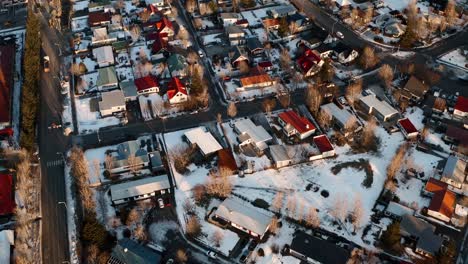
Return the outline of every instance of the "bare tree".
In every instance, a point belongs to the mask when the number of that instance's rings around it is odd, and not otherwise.
[[[250,72],[250,68],[247,62],[245,61],[240,61],[239,66],[239,70],[242,74],[246,74]]]
[[[362,139],[361,141],[363,146],[370,146],[370,145],[375,143],[375,130],[377,126],[377,124],[375,118],[371,117],[370,119],[365,126],[363,131],[362,134]]]
[[[177,35],[177,39],[181,40],[185,48],[186,47],[187,49],[189,38],[190,40],[190,35],[189,33],[185,27],[181,26]]]
[[[230,178],[230,174],[231,176],[233,171],[229,172],[231,170],[227,169],[224,168],[219,170],[217,174],[215,173],[210,173],[210,175],[207,183],[206,186],[207,193],[218,197],[225,198],[229,196],[231,194],[232,190],[232,183]]]
[[[234,102],[230,102],[227,109],[227,113],[229,117],[234,118],[237,114],[237,108]]]
[[[178,249],[176,253],[176,261],[179,263],[186,263],[188,261],[188,257],[187,254],[184,249],[180,248],[182,249]]]
[[[137,222],[140,217],[140,214],[136,208],[132,208],[128,214],[126,221],[126,224],[127,226],[131,226]]]
[[[98,262],[98,256],[100,252],[99,248],[96,244],[92,244],[88,247],[87,262],[89,264],[97,264]]]
[[[320,227],[320,219],[315,208],[311,207],[308,210],[306,217],[306,222],[307,226],[314,228],[316,228]]]
[[[293,193],[288,196],[286,208],[287,209],[287,213],[290,218],[295,218],[296,212],[296,199]]]
[[[264,99],[264,101],[262,103],[262,107],[265,112],[270,113],[276,106],[276,100],[274,98],[270,99],[266,98],[268,99]]]
[[[211,241],[215,246],[216,247],[220,247],[222,242],[224,238],[224,236],[222,232],[218,230],[217,230],[213,233],[212,234],[210,239]]]
[[[323,96],[316,85],[310,85],[307,87],[306,94],[306,103],[312,113],[315,114],[317,113],[319,109],[323,99]]]
[[[397,172],[400,168],[403,163],[408,147],[406,144],[402,144],[398,149],[395,155],[392,159],[390,163],[387,168],[387,181],[392,181],[394,178]]]
[[[111,170],[114,168],[114,157],[109,154],[105,156],[105,166],[106,170],[110,171]]]
[[[277,192],[274,198],[272,205],[273,210],[279,213],[281,210],[283,206],[283,202],[284,196],[283,192]]]
[[[186,234],[190,237],[198,237],[201,233],[201,226],[197,217],[193,215],[191,216],[189,216],[189,217],[186,224]]]
[[[386,88],[388,89],[391,87],[392,81],[394,77],[394,73],[393,70],[390,65],[386,64],[384,64],[380,69],[379,71],[379,75],[383,82]]]
[[[169,155],[172,159],[174,163],[174,166],[177,172],[181,173],[185,173],[187,166],[190,164],[191,160],[191,155],[187,155],[189,152],[189,148],[183,144],[179,144],[175,146],[170,150]]]
[[[362,201],[359,195],[357,195],[354,202],[353,209],[351,213],[351,222],[354,228],[354,232],[356,232],[357,229],[361,228],[364,222],[364,210],[363,206]]]
[[[141,242],[143,241],[147,241],[148,239],[148,237],[144,227],[142,225],[138,224],[136,228],[134,230],[133,234],[136,239]]]
[[[449,25],[453,25],[458,15],[456,9],[456,5],[454,1],[453,0],[449,0],[446,5],[446,7],[444,11],[445,17],[448,24]]]
[[[278,95],[278,100],[280,104],[283,108],[288,108],[290,104],[291,98],[290,99],[290,94],[288,93],[282,93]]]
[[[320,125],[323,129],[328,130],[331,124],[332,118],[332,116],[327,112],[323,110],[318,111],[317,120]]]
[[[127,159],[127,163],[129,168],[130,173],[134,174],[138,172],[140,168],[141,162],[141,158],[134,155],[129,155]]]
[[[286,72],[290,72],[291,68],[291,58],[289,54],[288,50],[284,49],[281,50],[279,61],[280,59],[280,66],[282,70]]]
[[[279,221],[277,217],[275,216],[273,217],[272,218],[269,226],[269,230],[272,234],[276,235],[278,231],[278,223]]]
[[[134,43],[138,41],[141,35],[141,30],[139,26],[138,25],[134,25],[134,27],[133,25],[130,31],[130,33],[132,40],[133,44]]]
[[[344,221],[346,217],[347,213],[347,203],[343,196],[340,195],[335,198],[335,199],[332,206],[329,210],[329,214],[340,224],[342,224]]]
[[[186,198],[184,201],[183,206],[182,204],[183,209],[186,214],[194,214],[195,212],[196,207],[195,206],[189,198]]]
[[[345,96],[348,102],[353,107],[357,99],[361,96],[362,90],[362,79],[360,79],[348,85],[347,89],[346,90],[346,94]]]
[[[364,24],[367,25],[371,22],[374,14],[374,10],[372,5],[370,6],[366,9],[365,14],[363,20]]]
[[[144,9],[143,11],[139,13],[140,20],[144,23],[146,23],[149,19],[151,17],[151,13],[148,9]]]
[[[360,62],[361,66],[365,69],[373,68],[379,62],[379,58],[376,55],[373,48],[366,46],[363,50],[362,54],[360,57]]]

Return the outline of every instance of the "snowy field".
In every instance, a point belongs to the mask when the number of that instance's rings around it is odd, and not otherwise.
[[[467,56],[463,54],[463,50],[460,48],[455,50],[454,50],[445,54],[438,58],[438,60],[442,63],[446,63],[451,65],[455,65],[455,66],[465,70],[466,71],[468,71],[468,58]],[[465,53],[467,52],[465,49]]]
[[[78,122],[78,129],[79,133],[93,132],[103,127],[111,126],[120,124],[120,119],[116,117],[112,116],[103,118],[100,118],[100,114],[97,110],[96,112],[91,111],[90,102],[92,98],[79,99],[77,96],[75,99],[76,110]]]

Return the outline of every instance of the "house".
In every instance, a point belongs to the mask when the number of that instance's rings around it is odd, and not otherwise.
[[[0,129],[7,127],[11,125],[11,120],[12,106],[11,102],[12,98],[12,90],[14,82],[15,68],[14,69],[16,49],[14,40],[12,42],[5,45],[0,45]]]
[[[210,132],[205,129],[206,128],[198,127],[188,131],[184,133],[185,138],[188,142],[188,143],[192,145],[196,145],[204,157],[214,154],[218,151],[222,149],[222,147]]]
[[[280,22],[279,24],[279,19],[273,18],[266,18],[262,20],[263,27],[267,30],[278,30],[279,28]]]
[[[137,94],[139,95],[155,93],[159,92],[159,83],[157,77],[153,75],[149,75],[147,76],[135,79],[134,82],[137,89]]]
[[[111,35],[109,35],[106,27],[101,27],[103,28],[97,28],[93,29],[93,35],[91,39],[91,44],[92,46],[96,46],[108,44],[112,44],[112,43],[117,41],[117,36],[116,38],[115,34]],[[83,50],[86,51],[87,51],[87,49]]]
[[[290,30],[291,30],[293,34],[304,29],[309,23],[308,20],[308,18],[303,15],[299,13],[294,13],[294,14],[287,16],[287,22],[289,26],[290,24]]]
[[[129,81],[124,81],[120,82],[120,87],[124,95],[125,99],[126,102],[133,101],[135,101],[137,98],[138,93],[137,92],[137,88],[133,80],[127,80]]]
[[[169,71],[172,77],[182,77],[186,76],[186,72],[185,70],[187,63],[185,57],[179,54],[173,54],[167,59],[167,63]]]
[[[444,182],[437,180],[431,177],[425,186],[424,193],[431,196],[431,201],[427,210],[428,215],[437,219],[445,222],[449,222],[454,212],[456,200],[456,195],[452,191],[448,190],[448,184]]]
[[[155,25],[156,31],[159,33],[160,37],[164,38],[173,37],[174,35],[174,30],[172,22],[165,16],[163,16]]]
[[[107,12],[90,12],[88,15],[88,23],[89,27],[94,27],[101,26],[105,25],[110,24],[111,20],[111,13]]]
[[[269,61],[261,61],[263,62],[259,62],[257,65],[265,72],[265,71],[269,71],[273,70],[273,64]]]
[[[103,47],[94,48],[93,51],[93,55],[96,60],[99,67],[104,67],[109,66],[114,64],[114,56],[112,46],[101,46]]]
[[[252,144],[261,151],[265,150],[268,146],[267,144],[272,141],[271,135],[267,132],[263,126],[258,126],[253,123],[248,117],[244,119],[239,119],[234,122],[234,129],[238,136],[239,145],[241,146],[245,145]]]
[[[233,25],[234,26],[229,26],[225,28],[225,32],[229,40],[231,46],[234,46],[241,45],[245,44],[245,33],[240,27]]]
[[[464,118],[468,117],[468,97],[460,96],[458,96],[457,101],[454,107],[454,110],[453,115],[456,117],[460,118]]]
[[[13,263],[11,256],[12,248],[14,245],[15,240],[14,237],[14,230],[1,230],[0,233],[0,263],[5,263],[5,264],[9,263]]]
[[[238,169],[236,161],[230,149],[223,149],[218,151],[218,169],[226,169],[233,172],[236,172]]]
[[[251,55],[252,56],[258,56],[264,53],[264,48],[259,39],[257,38],[259,37],[250,37],[246,39],[246,46],[248,51]]]
[[[283,112],[278,115],[278,121],[280,125],[281,125],[286,136],[289,137],[296,135],[302,140],[308,137],[313,134],[316,130],[316,128],[312,122],[305,117],[301,117],[296,112],[292,110],[287,111]]]
[[[142,264],[157,264],[162,263],[162,257],[160,253],[146,246],[128,238],[124,238],[119,240],[116,245],[113,249],[110,258],[107,262],[107,264],[125,264],[129,263]]]
[[[289,254],[307,263],[322,263],[345,264],[348,260],[350,256],[350,252],[334,243],[314,236],[309,235],[302,231],[296,231],[293,236],[293,240],[289,246]]]
[[[398,38],[402,35],[403,35],[406,29],[406,26],[403,25],[400,20],[396,19],[390,19],[389,21],[385,23],[384,28],[384,34],[391,37]]]
[[[101,98],[102,99],[98,102],[99,110],[102,118],[103,117],[109,116],[126,111],[125,97],[122,91],[120,90],[112,90],[114,91],[106,92],[102,93]]]
[[[398,203],[394,202],[395,201],[390,201],[387,207],[384,212],[385,216],[391,216],[394,220],[395,218],[400,221],[401,221],[403,215],[407,215],[406,214],[410,215],[414,215],[415,210],[413,209]]]
[[[452,125],[447,125],[447,130],[444,137],[444,140],[452,144],[460,146],[468,146],[468,130],[458,127],[456,127]]]
[[[276,84],[276,81],[272,79],[268,73],[254,73],[254,74],[244,77],[240,78],[240,82],[241,86],[236,88],[236,90],[241,91],[256,89],[259,89],[271,86]]]
[[[237,13],[221,13],[219,16],[220,21],[223,25],[224,28],[234,25],[235,25],[236,22],[240,20],[240,15]]]
[[[286,146],[280,145],[270,145],[269,148],[270,155],[274,163],[276,168],[279,168],[291,165],[293,161],[292,160],[289,156],[285,147]]]
[[[314,160],[323,158],[332,157],[336,155],[335,151],[331,143],[326,135],[321,135],[313,137],[313,141],[315,145],[321,154],[310,157],[310,160]]]
[[[235,21],[235,25],[240,27],[243,28],[247,28],[249,27],[249,23],[247,19],[242,19],[238,20],[236,23]]]
[[[295,7],[291,5],[279,5],[267,11],[267,13],[270,17],[275,18],[280,18],[290,16],[296,13],[297,11]]]
[[[428,88],[425,84],[415,77],[411,76],[409,80],[406,83],[403,89],[409,93],[406,96],[405,93],[402,93],[402,96],[407,97],[409,95],[412,96],[406,99],[411,100],[418,102],[421,101],[424,97],[425,93],[427,92]]]
[[[165,52],[168,52],[169,50],[168,42],[166,38],[161,37],[159,33],[153,34],[156,36],[153,40],[151,49],[151,53],[154,55],[155,54],[161,54]]]
[[[130,171],[132,169],[139,169],[148,166],[149,162],[148,153],[148,149],[140,147],[140,141],[136,140],[120,143],[117,147],[117,151],[112,153],[112,163],[110,168],[105,168],[113,174],[118,174]],[[129,160],[130,156],[134,159]]]
[[[165,172],[165,168],[162,160],[161,155],[159,151],[155,151],[149,154],[148,153],[149,158],[150,166],[152,172],[155,173]]]
[[[243,61],[247,63],[249,63],[249,57],[247,52],[244,47],[236,46],[234,50],[234,52],[231,58],[230,59],[231,65],[236,68],[239,67],[240,63]]]
[[[406,139],[413,139],[417,137],[419,133],[418,131],[410,120],[411,119],[405,118],[398,120],[397,125],[400,129]]]
[[[319,72],[324,62],[321,57],[319,53],[315,50],[312,50],[308,48],[304,48],[304,51],[302,55],[300,55],[296,62],[298,66],[300,71],[304,74],[305,77],[309,77],[314,75]]]
[[[338,62],[342,64],[348,64],[354,61],[359,55],[359,54],[356,50],[349,48],[347,48],[339,52],[335,52],[337,53]]]
[[[391,106],[385,101],[382,101],[378,99],[375,95],[371,94],[370,95],[364,96],[360,98],[360,102],[363,107],[369,114],[373,114],[375,117],[381,121],[385,122],[399,114],[398,111]]]
[[[167,175],[159,175],[161,176],[149,177],[137,180],[124,182],[125,183],[113,184],[110,188],[111,200],[114,205],[118,205],[133,201],[142,200],[147,199],[153,197],[161,197],[167,194],[171,193],[171,186]]]
[[[13,176],[12,174],[0,173],[0,217],[7,217],[13,214],[15,210],[14,186]]]
[[[182,103],[188,100],[188,94],[184,84],[183,85],[181,81],[179,78],[173,77],[170,82],[169,85],[169,89],[167,92],[167,96],[170,103],[171,104],[175,104]]]
[[[441,247],[442,246],[443,238],[435,234],[435,226],[412,215],[406,214],[402,216],[400,224],[400,232],[401,236],[411,241],[415,242],[415,252],[422,255],[430,257],[431,256],[435,256]]]
[[[106,91],[111,90],[118,87],[118,80],[115,68],[114,66],[108,66],[110,67],[100,68],[98,70],[98,76],[96,81],[96,85],[99,91]]]
[[[454,155],[450,155],[447,160],[444,168],[442,172],[442,176],[441,181],[442,181],[456,188],[457,188],[461,189],[465,181],[467,174],[467,162]]]
[[[348,111],[348,110],[342,107],[338,107],[334,102],[326,104],[320,106],[321,111],[324,111],[330,119],[329,120],[343,132],[347,133],[348,128],[355,127],[356,127],[356,130],[360,128],[356,116]]]
[[[268,230],[271,222],[272,216],[265,211],[261,211],[260,209],[252,207],[250,204],[234,196],[225,199],[218,207],[214,213],[213,219],[220,219],[229,223],[233,227],[248,234],[253,237],[258,239],[262,239],[265,234]]]

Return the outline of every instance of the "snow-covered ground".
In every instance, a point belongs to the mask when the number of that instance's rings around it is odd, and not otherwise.
[[[85,1],[78,1],[73,3],[73,11],[80,11],[85,9],[88,8],[89,2],[88,0],[83,0]]]
[[[444,63],[458,67],[466,71],[468,71],[468,56],[467,58],[466,54],[468,51],[468,49],[463,50],[462,48],[458,48],[458,49],[453,50],[443,55],[438,58],[438,61]]]
[[[262,19],[266,17],[268,17],[267,12],[269,10],[273,9],[273,7],[266,7],[264,8],[263,8],[252,10],[241,12],[241,15],[243,18],[248,20],[249,26],[255,26],[262,25]]]
[[[91,98],[87,98],[81,99],[76,96],[75,101],[78,125],[78,129],[79,133],[93,132],[103,127],[111,126],[120,124],[120,119],[116,117],[112,116],[103,118],[100,118],[100,115],[99,111],[91,111],[90,104]]]
[[[65,189],[66,197],[66,205],[67,215],[66,213],[67,221],[67,231],[69,243],[70,264],[78,264],[79,262],[78,254],[76,245],[77,233],[76,220],[77,222],[76,205],[76,201],[74,196],[72,193],[72,184],[73,180],[70,172],[70,168],[68,165],[64,167],[65,173],[65,179],[66,191]]]
[[[88,16],[80,16],[82,17],[78,17],[72,18],[71,24],[72,32],[79,32],[83,30],[88,27]]]

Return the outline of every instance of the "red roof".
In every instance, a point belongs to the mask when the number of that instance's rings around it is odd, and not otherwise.
[[[430,204],[428,208],[429,210],[438,212],[450,218],[451,218],[453,214],[455,209],[456,195],[452,191],[448,190],[448,184],[440,181],[433,178],[430,178],[425,187],[426,191],[433,193],[433,196],[431,200]]]
[[[173,26],[171,21],[165,17],[163,17],[160,21],[156,22],[156,28],[158,32],[161,32],[164,28],[168,27],[169,29],[173,30]]]
[[[0,123],[11,123],[11,113],[10,115],[11,107],[11,92],[13,84],[13,70],[15,58],[15,44],[9,44],[0,46]]]
[[[169,82],[169,89],[167,92],[168,98],[171,99],[179,92],[183,94],[187,95],[187,92],[185,87],[182,83],[179,78],[173,77],[171,80],[170,84]]]
[[[413,124],[408,118],[406,118],[398,120],[398,122],[402,128],[406,131],[407,134],[417,133],[418,131]]]
[[[10,127],[3,129],[0,130],[0,138],[3,137],[9,137],[13,136],[14,132],[14,130]]]
[[[139,92],[153,87],[159,87],[158,79],[154,76],[153,75],[149,75],[147,76],[133,80],[137,88],[137,92],[138,90]]]
[[[286,124],[290,124],[291,125],[301,134],[311,131],[315,130],[316,128],[315,127],[307,118],[299,116],[295,111],[290,110],[279,114],[279,118],[283,120]]]
[[[456,127],[452,125],[448,125],[447,127],[446,136],[455,140],[458,141],[459,144],[464,145],[468,145],[468,130],[462,128]]]
[[[259,66],[262,68],[269,68],[273,66],[273,64],[269,61],[265,61],[263,62],[259,62],[258,65]]]
[[[221,168],[225,168],[230,170],[234,172],[235,171],[238,169],[237,164],[233,156],[232,152],[228,149],[223,149],[218,151],[218,166],[221,170]]]
[[[88,16],[88,24],[91,26],[97,25],[103,22],[106,22],[111,21],[111,15],[110,13],[98,12],[90,12]]]
[[[239,25],[248,25],[249,24],[247,19],[243,19],[236,21],[236,23],[234,24]]]
[[[307,49],[303,52],[305,53],[297,59],[297,63],[303,72],[308,72],[312,67],[313,66],[317,64],[321,61],[321,58],[317,51],[309,49]]]
[[[321,153],[322,153],[334,150],[333,146],[332,145],[326,135],[322,135],[318,136],[315,136],[313,139],[314,143]]]
[[[168,47],[167,42],[162,35],[166,35],[167,38],[167,34],[159,34],[158,32],[158,37],[156,38],[155,39],[152,46],[152,52],[154,53],[158,53],[162,51],[163,50],[167,50]]]
[[[459,96],[457,100],[456,104],[454,108],[455,109],[462,112],[467,113],[468,111],[468,98],[463,96]]]
[[[13,193],[13,179],[11,174],[0,174],[0,215],[8,215],[13,213],[15,206],[14,198]]]

